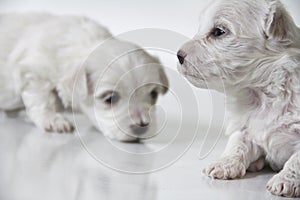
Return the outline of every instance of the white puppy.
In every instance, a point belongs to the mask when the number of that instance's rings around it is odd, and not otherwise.
[[[300,197],[300,74],[300,31],[282,4],[277,0],[216,0],[203,13],[199,31],[193,39],[182,46],[178,53],[180,64],[179,69],[191,83],[198,87],[204,88],[208,87],[225,93],[227,98],[228,124],[227,134],[231,134],[227,147],[220,160],[207,167],[204,171],[208,176],[219,179],[231,179],[243,177],[247,170],[254,171],[261,170],[267,162],[275,170],[280,172],[271,179],[267,185],[268,190],[273,194],[290,197]]]
[[[81,109],[94,123],[96,127],[101,129],[109,138],[125,141],[131,141],[146,135],[154,126],[155,117],[152,108],[159,94],[167,92],[168,80],[157,59],[151,56],[139,47],[131,43],[112,38],[108,30],[91,20],[84,17],[66,16],[59,16],[47,14],[2,14],[0,18],[1,33],[0,38],[0,109],[7,110],[12,110],[25,107],[29,118],[39,127],[49,132],[72,132],[75,126],[59,113],[59,104],[64,108]],[[96,48],[102,41],[103,44]],[[88,55],[93,51],[92,55]]]

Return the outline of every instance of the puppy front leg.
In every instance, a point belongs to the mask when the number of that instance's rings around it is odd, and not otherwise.
[[[272,179],[268,182],[267,187],[270,192],[275,195],[287,197],[300,197],[300,151],[298,151],[298,152],[291,156],[284,166],[284,167],[279,173],[272,177]]]
[[[263,153],[260,147],[249,140],[246,132],[242,131],[243,132],[237,132],[231,135],[229,139],[228,143],[224,152],[222,155],[221,159],[213,163],[203,170],[204,173],[210,177],[218,179],[233,179],[243,177],[251,163],[254,163],[259,160]]]
[[[53,93],[53,88],[49,82],[40,80],[38,81],[32,81],[27,84],[23,91],[21,95],[25,106],[26,107],[26,111],[30,119],[34,122],[36,126],[49,132],[57,132],[61,133],[66,132],[72,132],[74,129],[73,125],[66,119],[62,115],[58,113],[58,109],[57,98],[54,92]]]

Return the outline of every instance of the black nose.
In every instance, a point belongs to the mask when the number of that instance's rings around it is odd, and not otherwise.
[[[183,64],[184,62],[184,60],[187,55],[184,51],[180,50],[177,52],[177,56],[180,64]]]
[[[132,132],[136,135],[141,135],[147,132],[148,130],[148,124],[144,126],[135,125],[131,125],[130,128]]]
[[[142,127],[146,127],[150,124],[148,123],[143,121],[139,121],[141,122],[137,124],[138,126]]]

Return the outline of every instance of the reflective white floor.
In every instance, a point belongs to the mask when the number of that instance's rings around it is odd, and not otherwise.
[[[81,116],[76,116],[78,128],[82,131],[72,135],[46,134],[39,130],[21,118],[10,118],[0,115],[0,158],[1,162],[0,173],[0,200],[7,200],[89,200],[98,199],[111,200],[175,200],[218,199],[229,200],[252,199],[259,200],[284,199],[270,195],[265,189],[265,185],[274,173],[268,170],[258,173],[250,173],[244,178],[239,180],[225,181],[212,180],[203,176],[201,172],[202,168],[212,160],[217,158],[225,147],[226,139],[221,139],[210,154],[209,149],[216,142],[216,137],[210,137],[200,152],[200,148],[204,141],[200,128],[196,140],[188,134],[189,126],[183,126],[186,133],[184,137],[172,140],[164,139],[153,139],[140,144],[110,142],[88,124],[85,118]]]

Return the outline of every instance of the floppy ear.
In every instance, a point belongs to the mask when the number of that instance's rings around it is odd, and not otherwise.
[[[268,13],[266,18],[265,33],[268,39],[269,38],[273,38],[279,40],[289,39],[289,35],[291,32],[291,27],[293,23],[293,21],[291,17],[286,10],[283,5],[279,0],[266,0],[269,5],[269,13]]]
[[[163,87],[162,92],[163,94],[167,93],[167,92],[169,88],[169,82],[167,77],[163,68],[160,68],[159,71],[159,77],[161,81],[162,85],[162,89]]]
[[[89,76],[85,69],[82,69],[78,70],[74,70],[70,71],[68,75],[67,75],[62,79],[60,81],[57,85],[57,87],[58,93],[65,107],[70,106],[71,106],[72,102],[73,104],[77,104],[80,100],[85,99],[91,92],[91,87],[89,79]]]
[[[152,62],[158,64],[158,68],[159,78],[161,82],[161,90],[162,94],[166,94],[169,89],[169,82],[164,69],[158,57],[156,57],[152,56]]]
[[[75,83],[74,84],[74,90],[73,88],[75,95],[76,93],[78,97],[85,98],[90,94],[92,93],[92,86],[91,79],[89,73],[87,73],[85,69],[82,69],[77,75],[77,79]]]

